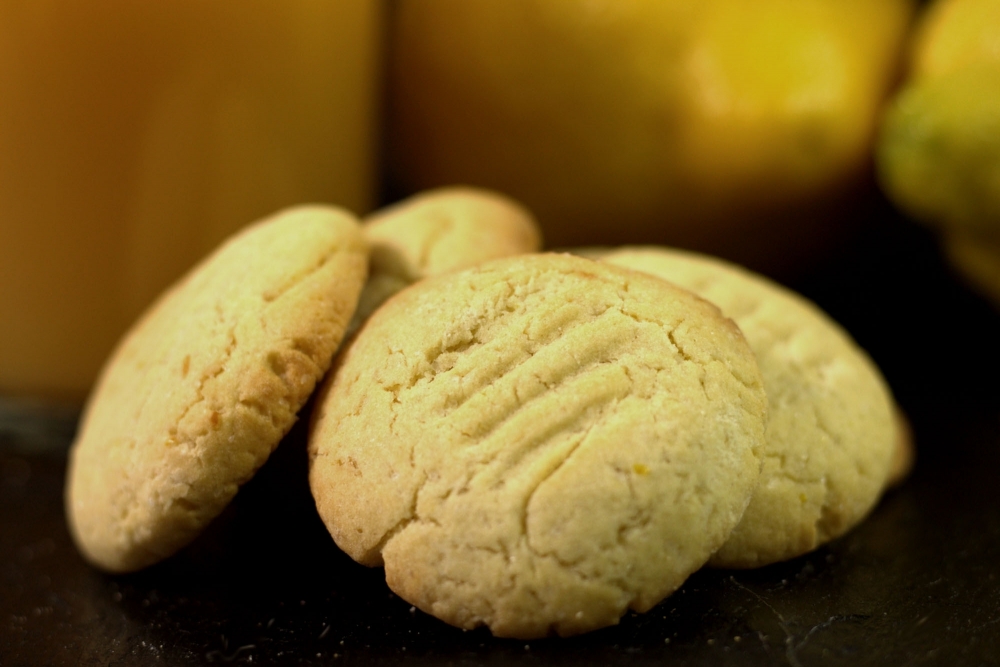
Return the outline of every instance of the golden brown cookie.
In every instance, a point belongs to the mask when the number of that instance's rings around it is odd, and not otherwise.
[[[476,265],[492,259],[536,252],[541,248],[541,235],[533,217],[524,207],[507,197],[489,190],[457,186],[427,191],[375,212],[365,220],[363,228],[371,246],[370,277],[360,300],[354,324],[360,324],[385,300],[407,285],[424,278]]]
[[[604,256],[606,262],[649,273],[687,288],[718,306],[739,325],[757,358],[770,408],[760,483],[742,520],[711,561],[713,566],[746,568],[760,566],[801,555],[838,536],[857,524],[874,507],[890,475],[890,462],[897,440],[893,399],[877,368],[846,332],[809,301],[760,276],[713,258],[660,247],[621,248]]]
[[[885,487],[887,489],[894,488],[902,484],[912,471],[916,458],[916,449],[913,439],[912,429],[909,421],[904,412],[898,406],[895,411],[896,437]]]
[[[336,208],[312,206],[290,209],[251,226],[230,239],[157,300],[125,336],[109,359],[91,396],[69,458],[65,505],[70,529],[84,557],[109,572],[135,571],[169,556],[193,539],[225,506],[277,446],[330,363],[364,282],[368,248],[355,218]]]
[[[655,278],[585,259],[563,255],[526,255],[420,281],[399,293],[376,312],[340,356],[317,403],[310,435],[310,482],[319,513],[339,546],[360,563],[385,566],[388,586],[418,608],[465,629],[487,624],[495,635],[524,638],[575,634],[616,623],[627,608],[644,612],[673,591],[721,545],[740,518],[757,480],[767,404],[754,358],[738,328],[711,304]]]

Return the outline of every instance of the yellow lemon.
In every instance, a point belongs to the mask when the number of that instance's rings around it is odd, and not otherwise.
[[[876,154],[880,180],[888,196],[913,218],[938,226],[945,257],[971,286],[1000,305],[1000,0],[936,0],[922,17],[913,42],[908,80],[885,114]]]
[[[886,113],[878,149],[881,182],[889,196],[902,208],[917,219],[979,234],[1000,234],[1000,64],[972,64],[944,75],[921,79],[906,87]]]
[[[915,218],[976,236],[1000,236],[1000,0],[939,0],[926,12],[914,43],[910,78],[886,112],[876,151],[880,180],[890,198]]]
[[[962,68],[967,65],[988,62],[1000,63],[1000,3],[996,0],[938,0],[930,5],[921,19],[919,29],[914,37],[911,76],[917,78],[942,75]]]
[[[914,7],[910,0],[705,0],[399,0],[392,24],[388,158],[397,189],[406,192],[458,182],[502,190],[532,208],[552,245],[661,241],[714,252],[757,265],[818,240],[821,216],[796,216],[830,202],[867,169],[878,110],[896,73],[898,59]]]

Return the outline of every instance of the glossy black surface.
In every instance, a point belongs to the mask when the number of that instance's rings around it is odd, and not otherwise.
[[[647,615],[627,615],[618,626],[575,638],[525,642],[493,639],[487,631],[460,632],[416,611],[386,588],[381,571],[359,567],[339,552],[317,518],[306,485],[303,433],[297,428],[223,516],[193,545],[167,562],[131,576],[107,576],[87,566],[75,551],[64,525],[61,497],[68,431],[57,418],[27,426],[0,419],[0,507],[0,665],[356,664],[501,665],[1000,665],[1000,326],[999,311],[958,283],[939,258],[933,239],[922,230],[882,214],[832,260],[795,283],[848,328],[880,364],[914,427],[919,459],[910,480],[887,495],[866,522],[844,538],[805,557],[755,571],[702,571]]]

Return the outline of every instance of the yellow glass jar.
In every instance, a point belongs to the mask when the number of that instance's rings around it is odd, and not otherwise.
[[[81,399],[117,338],[154,296],[220,241],[241,226],[280,207],[306,201],[334,202],[360,213],[373,206],[382,0],[101,0],[0,0],[0,395]]]

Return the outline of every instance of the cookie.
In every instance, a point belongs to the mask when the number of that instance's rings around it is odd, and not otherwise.
[[[916,449],[913,440],[912,428],[908,419],[901,409],[897,408],[895,412],[896,437],[887,478],[885,484],[885,489],[891,489],[899,486],[908,477],[914,466],[916,457]]]
[[[623,248],[605,255],[603,261],[645,272],[686,288],[716,304],[739,325],[755,354],[762,373],[769,404],[769,417],[760,483],[740,524],[710,562],[717,567],[747,568],[760,566],[801,555],[839,536],[861,521],[875,505],[890,475],[890,462],[897,440],[894,401],[876,366],[842,329],[814,305],[790,291],[758,275],[713,258],[665,248]]]
[[[369,566],[384,565],[388,586],[413,605],[459,628],[487,625],[495,635],[522,638],[575,634],[616,623],[627,608],[645,612],[673,591],[721,545],[741,517],[757,480],[767,404],[756,362],[739,329],[710,304],[688,292],[642,274],[568,255],[525,255],[427,279],[400,292],[375,313],[338,358],[314,410],[309,439],[310,485],[321,517],[338,545],[354,559]]]
[[[314,206],[291,209],[251,226],[234,236],[160,297],[123,338],[105,366],[86,407],[78,435],[70,450],[66,492],[66,509],[70,530],[82,554],[96,566],[112,572],[134,571],[166,558],[191,541],[226,505],[276,447],[330,363],[362,287],[367,268],[367,246],[356,219],[339,209]]]
[[[383,302],[405,286],[424,278],[476,265],[492,259],[535,252],[541,248],[541,235],[533,217],[525,208],[511,199],[493,191],[469,187],[451,187],[427,191],[375,212],[365,220],[363,227],[371,247],[370,277],[360,300],[355,320],[359,325]]]

